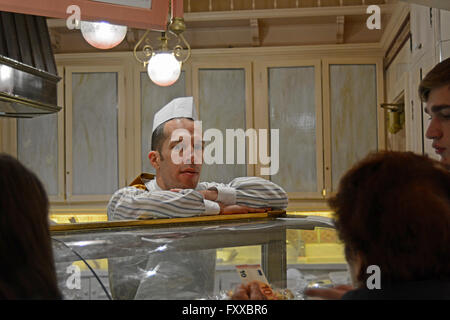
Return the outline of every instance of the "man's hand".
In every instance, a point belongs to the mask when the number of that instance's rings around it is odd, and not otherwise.
[[[272,209],[270,208],[253,208],[245,206],[237,205],[225,205],[219,202],[220,209],[220,213],[218,214],[224,215],[231,214],[235,214],[256,213],[263,213],[268,211]]]
[[[250,283],[246,284],[242,284],[237,287],[234,293],[231,298],[233,300],[267,300],[266,296],[262,293],[259,285],[257,281],[251,281]]]
[[[263,213],[271,210],[271,208],[253,208],[245,206],[239,205],[225,205],[221,202],[217,202],[220,207],[220,214],[226,215],[229,214],[235,214],[258,213]],[[203,195],[204,199],[213,201],[217,201],[218,191],[213,189],[209,189],[207,190],[203,190],[197,191]],[[179,192],[184,189],[173,188],[175,189],[170,189],[170,191],[175,192]]]
[[[309,288],[304,291],[304,294],[309,297],[312,297],[327,300],[337,300],[341,299],[343,295],[349,291],[356,289],[351,286],[347,285],[339,285],[332,288]]]
[[[202,190],[198,192],[201,193],[206,200],[216,201],[218,196],[218,191],[213,189],[211,190]]]

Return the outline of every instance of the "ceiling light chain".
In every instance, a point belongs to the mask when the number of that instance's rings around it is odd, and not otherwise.
[[[159,47],[156,51],[150,44],[149,34],[150,30],[147,30],[141,38],[136,44],[133,51],[137,61],[147,68],[150,79],[158,85],[163,86],[169,86],[176,82],[181,72],[181,67],[190,57],[191,53],[191,49],[189,44],[184,37],[183,32],[187,29],[183,17],[173,17],[171,13],[172,6],[169,5],[169,22],[165,31],[162,32],[159,38]],[[178,43],[170,49],[169,44],[169,40],[171,40],[170,34],[174,35]],[[143,52],[144,59],[139,58],[137,53],[138,49],[145,41],[145,44],[140,51]]]

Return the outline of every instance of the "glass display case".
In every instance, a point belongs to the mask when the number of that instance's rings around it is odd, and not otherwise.
[[[269,283],[275,291],[288,289],[290,299],[303,299],[303,290],[308,286],[323,286],[348,283],[348,275],[341,245],[338,241],[331,219],[311,216],[293,217],[281,212],[246,214],[184,218],[53,225],[51,230],[59,287],[65,299],[228,299],[231,293],[241,281],[235,265],[260,265]]]

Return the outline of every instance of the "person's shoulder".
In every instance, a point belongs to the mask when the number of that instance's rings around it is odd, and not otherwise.
[[[132,185],[124,188],[122,189],[130,188],[134,188],[146,191],[147,189],[147,187],[143,184],[134,184],[136,185]]]
[[[132,195],[136,194],[140,194],[148,191],[145,185],[134,185],[132,186],[126,186],[119,189],[115,191],[111,198],[113,199],[114,198],[120,197],[123,195],[132,194]]]

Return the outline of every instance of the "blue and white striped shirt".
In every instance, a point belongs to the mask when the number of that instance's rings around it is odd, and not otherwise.
[[[219,214],[220,209],[217,201],[229,206],[234,204],[256,208],[262,208],[283,209],[287,208],[288,202],[287,194],[282,188],[270,181],[259,177],[239,177],[226,184],[211,182],[200,182],[195,189],[184,189],[179,192],[174,192],[166,190],[162,190],[157,184],[155,179],[144,182],[148,190],[144,190],[134,187],[126,187],[119,190],[112,196],[107,208],[108,220],[124,220],[141,219],[164,218],[187,217],[203,215],[214,215]],[[204,199],[199,190],[217,189],[218,195],[216,202]]]

